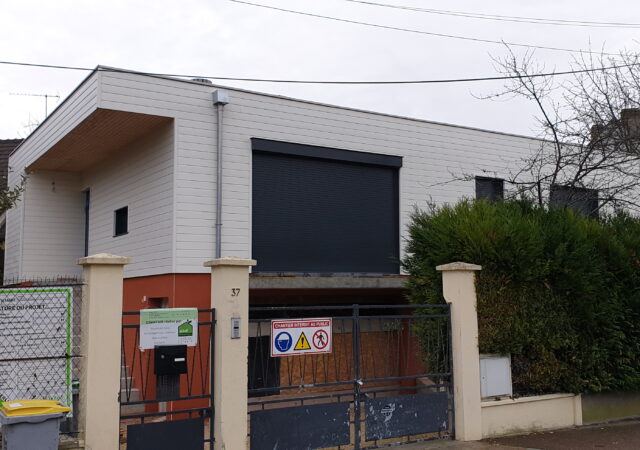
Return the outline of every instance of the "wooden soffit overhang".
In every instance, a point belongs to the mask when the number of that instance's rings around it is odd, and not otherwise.
[[[151,133],[155,130],[172,122],[172,118],[168,117],[98,108],[28,167],[27,171],[61,171],[80,172],[106,159],[111,155],[139,139]]]

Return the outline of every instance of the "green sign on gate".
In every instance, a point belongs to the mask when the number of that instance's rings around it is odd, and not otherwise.
[[[140,311],[140,347],[142,350],[147,349],[151,349],[157,346],[183,345],[192,346],[197,345],[198,312],[197,308],[163,308],[161,309],[145,309]]]

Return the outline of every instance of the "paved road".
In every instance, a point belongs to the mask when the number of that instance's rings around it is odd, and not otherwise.
[[[548,432],[485,440],[478,442],[436,441],[399,446],[403,450],[457,449],[482,450],[508,450],[525,449],[532,450],[536,449],[545,450],[609,449],[620,450],[640,449],[640,420],[634,420],[598,425],[586,426]]]

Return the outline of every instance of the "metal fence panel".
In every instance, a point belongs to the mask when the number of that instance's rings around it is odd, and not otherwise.
[[[331,403],[330,404],[302,406],[271,410],[258,411],[252,414],[250,419],[251,441],[250,450],[271,450],[279,448],[286,449],[320,448],[346,445],[350,443],[350,403]]]
[[[329,306],[279,306],[250,308],[249,353],[249,392],[250,440],[252,449],[261,449],[264,443],[289,442],[288,448],[318,448],[330,446],[329,431],[339,424],[341,432],[345,412],[334,410],[339,405],[348,405],[349,440],[330,445],[371,448],[411,441],[448,438],[453,436],[454,411],[452,389],[450,315],[449,305],[333,305]],[[276,319],[332,318],[332,353],[273,357],[270,353],[270,321]],[[297,424],[305,422],[306,415],[321,424],[317,436]],[[335,414],[333,423],[330,414]]]
[[[46,279],[10,280],[0,288],[0,316],[3,326],[0,336],[0,396],[1,400],[34,399],[41,398],[58,400],[65,405],[72,407],[72,411],[61,427],[62,434],[77,434],[77,424],[81,352],[81,315],[84,291],[81,280],[66,277]]]

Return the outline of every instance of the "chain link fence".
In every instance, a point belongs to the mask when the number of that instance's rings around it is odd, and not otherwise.
[[[79,404],[81,343],[81,314],[83,302],[83,284],[81,280],[73,277],[60,277],[52,279],[7,280],[0,288],[0,319],[2,326],[0,333],[0,400],[5,401],[27,399],[53,399],[73,408],[70,416],[62,423],[61,432],[72,436],[77,434],[77,417]]]

